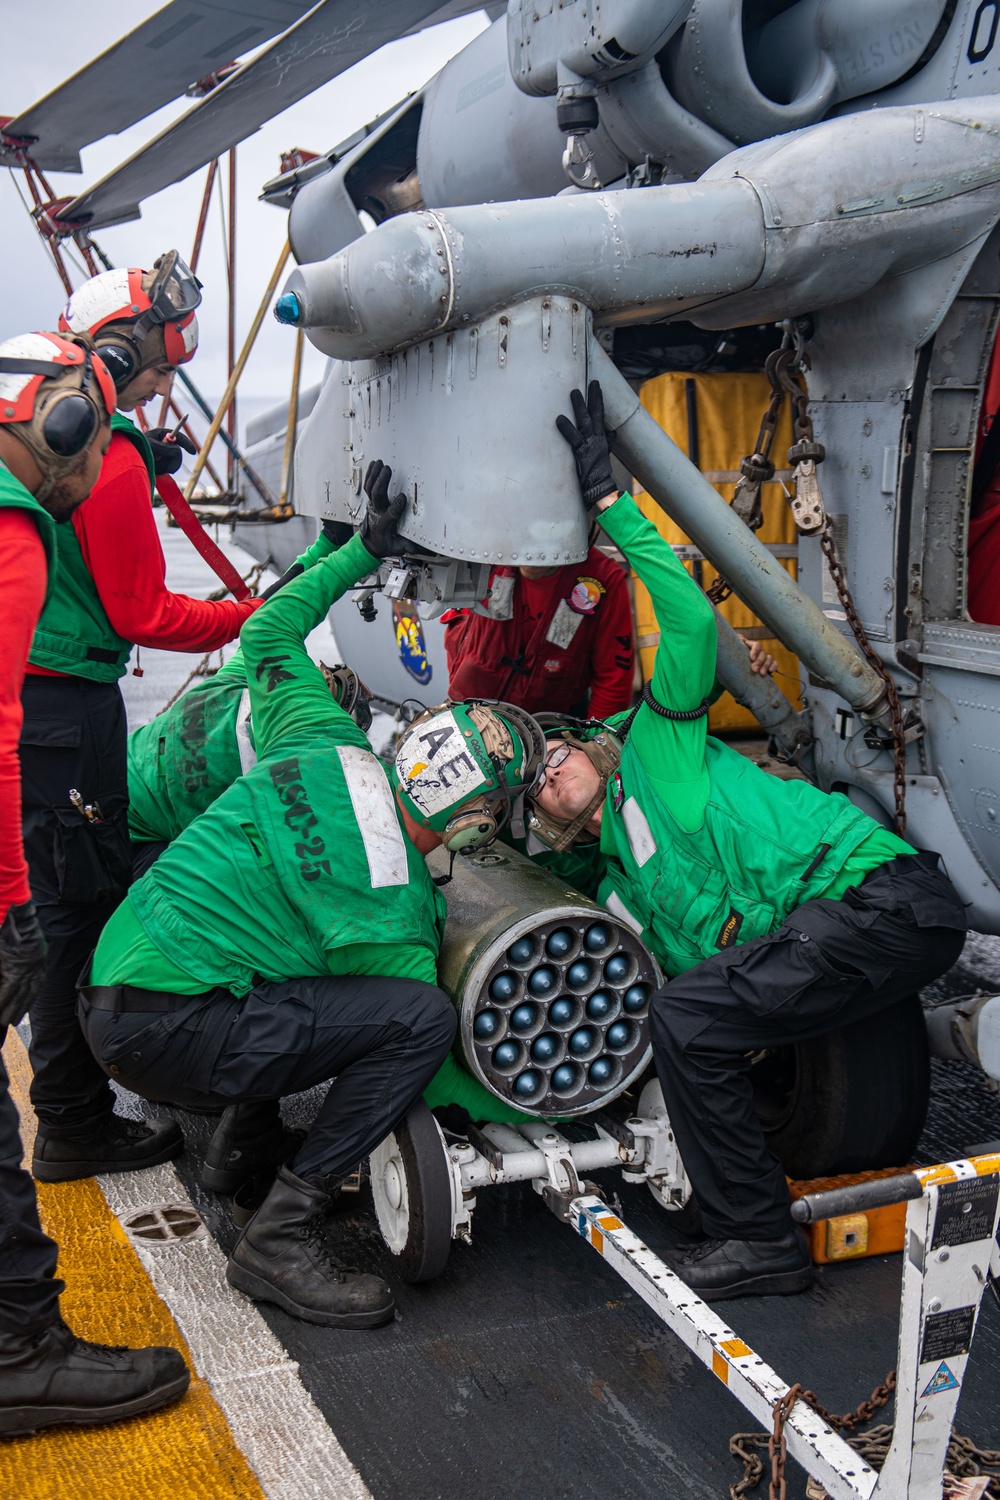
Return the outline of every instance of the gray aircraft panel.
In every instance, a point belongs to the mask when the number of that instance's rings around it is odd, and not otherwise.
[[[80,149],[99,139],[124,130],[184,93],[188,86],[282,32],[310,8],[309,0],[173,0],[18,116],[5,129],[10,136],[33,138],[32,159],[43,169],[81,172]]]
[[[893,87],[874,93],[866,93],[840,108],[858,110],[936,99],[976,96],[996,92],[1000,67],[1000,40],[996,23],[996,9],[991,0],[959,0],[948,28],[924,66]]]
[[[395,705],[410,699],[429,707],[441,702],[447,697],[448,674],[444,644],[445,627],[439,619],[419,620],[408,606],[376,596],[377,618],[370,622],[363,620],[349,593],[332,608],[329,618],[343,660],[355,668],[373,694],[384,704]],[[410,670],[404,664],[404,659],[410,662]]]
[[[83,221],[92,229],[140,217],[140,202],[185,177],[249,135],[267,121],[398,36],[430,20],[441,7],[436,0],[384,0],[376,7],[358,7],[354,0],[323,0],[210,94],[67,206],[60,217],[67,221]]]
[[[680,103],[735,142],[750,143],[820,121],[837,102],[895,82],[915,65],[933,38],[945,0],[882,0],[874,7],[869,0],[799,0],[755,33],[744,31],[744,7],[711,0],[695,0],[686,25],[669,55],[667,79]]]

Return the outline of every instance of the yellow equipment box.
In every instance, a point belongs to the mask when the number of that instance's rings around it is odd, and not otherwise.
[[[907,1204],[903,1202],[862,1212],[813,1222],[803,1227],[809,1240],[811,1257],[816,1265],[903,1251]],[[788,1182],[793,1200],[810,1193],[823,1192],[864,1182],[904,1174],[913,1170],[913,1166],[834,1176],[806,1181]]]
[[[741,459],[753,451],[762,417],[770,398],[770,386],[764,373],[737,374],[722,372],[696,375],[668,372],[645,382],[639,395],[643,405],[674,441],[692,459],[728,503],[733,497]],[[782,486],[777,480],[762,487],[763,526],[757,534],[761,541],[776,546],[783,565],[795,576],[797,534]],[[784,691],[795,703],[798,674],[798,659],[778,641],[766,635],[764,626],[741,601],[733,595],[720,608],[734,629],[762,642],[788,676],[778,679]],[[637,643],[644,682],[651,676],[659,630],[646,588],[633,578]],[[710,708],[709,730],[760,730],[754,717],[726,693]],[[689,544],[689,540],[646,492],[637,488],[634,498],[653,523],[670,544]],[[788,480],[787,451],[792,442],[790,401],[785,401],[770,454],[779,474]],[[717,576],[708,562],[692,561],[685,564],[704,588]]]

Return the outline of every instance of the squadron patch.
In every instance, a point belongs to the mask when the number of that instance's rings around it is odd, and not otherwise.
[[[587,576],[581,576],[577,580],[571,592],[568,602],[570,608],[579,615],[593,614],[606,590],[604,586],[597,579]]]
[[[608,789],[611,795],[613,807],[615,812],[620,811],[624,800],[624,794],[620,772],[616,770],[608,783]]]
[[[395,600],[393,604],[394,628],[400,662],[408,673],[421,685],[426,685],[432,680],[433,668],[428,659],[421,623],[414,604],[409,601]]]

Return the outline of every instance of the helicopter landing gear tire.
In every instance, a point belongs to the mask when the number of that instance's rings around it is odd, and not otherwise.
[[[768,1144],[792,1179],[799,1180],[909,1164],[922,1129],[929,1099],[930,1073],[927,1034],[919,996],[913,994],[852,1025],[806,1042],[764,1052],[751,1069],[755,1107]]]
[[[447,1262],[452,1242],[452,1188],[445,1141],[434,1117],[424,1101],[419,1099],[392,1133],[368,1157],[373,1198],[379,1228],[401,1278],[410,1283],[430,1280],[441,1274]]]

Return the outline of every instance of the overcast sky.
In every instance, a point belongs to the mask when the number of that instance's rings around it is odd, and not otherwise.
[[[262,183],[280,171],[280,154],[293,146],[323,152],[425,82],[488,23],[481,12],[391,44],[266,124],[238,148],[239,176],[237,293],[239,346],[261,298],[287,232],[287,213],[256,201]],[[36,0],[28,7],[7,2],[3,7],[3,46],[0,52],[0,115],[15,116],[161,7],[149,0],[132,0],[127,7],[104,0]],[[10,173],[0,169],[0,216],[4,278],[0,309],[0,339],[33,328],[54,327],[65,296],[50,259],[19,200]],[[205,175],[204,170],[143,203],[140,221],[96,232],[97,239],[114,264],[149,266],[161,251],[176,246],[186,258],[190,254]],[[225,385],[225,288],[220,211],[214,204],[199,267],[205,297],[199,313],[202,344],[190,372],[204,392],[218,397]],[[59,195],[75,194],[113,168],[191,104],[186,100],[165,108],[121,135],[108,137],[83,150],[83,175],[51,174],[52,186]],[[258,408],[262,397],[285,399],[289,387],[294,334],[267,317],[240,388]],[[308,343],[303,385],[318,379],[324,361]],[[71,267],[75,285],[84,276]]]

